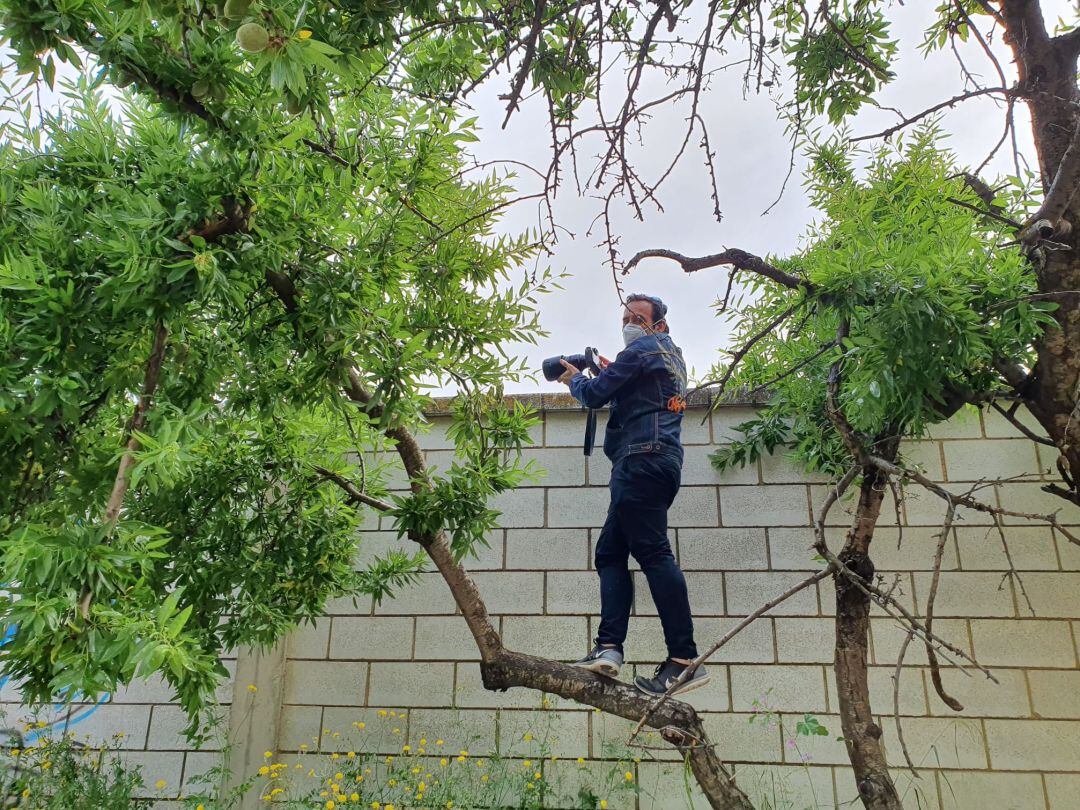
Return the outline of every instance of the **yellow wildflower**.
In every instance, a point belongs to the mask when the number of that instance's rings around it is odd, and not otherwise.
[[[411,746],[407,744],[406,744],[402,746],[402,749],[403,753],[407,753],[411,751]]]
[[[626,781],[632,781],[634,777],[632,772],[628,771],[624,774]]]
[[[297,36],[301,41],[309,39],[312,35],[311,31],[307,29],[303,29],[298,32]]]
[[[386,717],[387,715],[387,711],[383,709],[380,709],[377,714],[381,717]]]
[[[337,772],[339,773],[335,773],[334,778],[335,780],[340,781],[344,778],[342,772]]]
[[[608,805],[607,801],[602,799],[599,804],[600,808],[600,810],[606,810],[608,806]]]
[[[163,779],[160,779],[155,782],[155,788],[159,790],[163,789],[167,786],[167,782]]]
[[[332,810],[336,807],[336,803],[332,800],[327,800],[325,805],[326,810]]]
[[[534,779],[538,780],[541,779],[541,773],[538,771],[534,773]]]
[[[525,733],[523,739],[526,741],[530,741],[533,739],[533,735],[530,733]]]
[[[258,687],[253,684],[248,684],[246,688],[249,692],[254,693],[258,691]]]
[[[444,743],[445,742],[441,739],[437,739],[436,741],[436,745],[438,746],[442,746]]]
[[[359,801],[360,797],[358,793],[354,792],[350,795],[350,801],[355,803]]]
[[[349,751],[346,756],[351,759],[355,757],[356,756],[354,751]]]
[[[445,766],[448,764],[448,760],[445,758],[441,758],[440,760],[440,764],[441,766]]]
[[[263,765],[258,770],[259,775],[263,775],[264,776],[270,772],[269,766]]]

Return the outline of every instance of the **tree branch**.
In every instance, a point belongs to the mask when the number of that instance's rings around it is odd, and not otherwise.
[[[770,279],[790,289],[802,289],[811,293],[816,289],[810,282],[786,272],[770,264],[759,257],[737,248],[729,248],[720,253],[699,257],[691,257],[666,249],[653,249],[640,251],[624,264],[622,274],[626,275],[644,258],[665,258],[675,261],[688,273],[719,266],[731,265],[737,270],[750,272]]]

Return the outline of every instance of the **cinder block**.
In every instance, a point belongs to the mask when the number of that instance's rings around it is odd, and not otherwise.
[[[310,624],[304,624],[292,631],[287,640],[287,657],[299,659],[326,659],[329,641],[331,621],[328,617]]]
[[[610,501],[608,488],[591,486],[578,488],[548,488],[548,525],[552,527],[601,527],[605,520]]]
[[[520,463],[523,465],[531,461],[540,467],[546,473],[529,485],[536,486],[583,486],[586,482],[585,478],[586,458],[580,448],[527,448],[522,453]],[[584,429],[584,420],[581,425]]]
[[[179,797],[182,778],[183,755],[172,752],[154,751],[124,751],[114,756],[129,770],[139,769],[143,784],[133,793],[137,797],[162,799]],[[156,787],[160,780],[165,783],[162,787]]]
[[[594,571],[554,571],[546,574],[546,612],[554,614],[599,614],[600,609],[599,594],[599,577]]]
[[[723,594],[723,583],[721,574],[717,572],[701,572],[684,572],[688,589],[689,601],[693,615],[697,617],[725,615]],[[639,570],[632,573],[634,585],[634,614],[639,615],[647,615],[654,616],[658,614],[645,574]]]
[[[1056,519],[1061,526],[1080,526],[1080,506],[1072,504],[1057,496],[1043,491],[1039,482],[1011,482],[997,485],[999,504],[1001,508],[1028,514],[1043,515],[1057,513]],[[1004,515],[1001,521],[1008,525],[1032,525],[1029,518]]]
[[[626,743],[636,723],[621,717],[601,712],[590,711],[586,714],[590,720],[590,748],[592,757],[623,761],[611,763],[618,769],[614,771],[622,781],[625,769],[633,770],[633,766],[626,762],[630,757],[640,755],[640,749],[629,749]],[[667,749],[663,740],[657,732],[645,730],[638,741],[657,748],[648,752],[662,760],[678,760],[678,753],[672,749]],[[637,669],[637,674],[652,675],[652,667],[646,674],[645,667]]]
[[[489,570],[498,570],[504,567],[504,549],[506,529],[495,529],[485,534],[483,541],[475,541],[461,562],[467,571]]]
[[[415,582],[401,587],[396,592],[394,596],[375,606],[374,610],[376,615],[413,615],[453,614],[457,608],[454,598],[442,576],[437,571],[418,575]]]
[[[548,447],[576,447],[580,454],[583,443],[587,413],[585,409],[575,411],[549,411],[544,414],[544,445]],[[601,447],[608,416],[607,408],[597,411],[597,446],[593,453],[601,453]]]
[[[1061,532],[1055,530],[1054,533],[1062,569],[1070,571],[1076,571],[1080,570],[1080,545],[1073,542]],[[1076,535],[1080,534],[1074,530],[1072,533]]]
[[[694,778],[687,778],[684,765],[680,762],[662,762],[644,761],[637,765],[637,779],[640,790],[637,806],[642,810],[669,810],[674,807],[680,810],[708,810],[711,806]],[[617,807],[629,810],[635,806],[632,800],[628,802],[620,797],[614,800],[607,798],[609,810]],[[592,785],[605,785],[604,778],[593,776]],[[577,805],[572,802],[561,805],[563,807],[572,807]],[[608,771],[604,769],[599,772],[605,775]]]
[[[1036,616],[1049,617],[1076,618],[1080,617],[1080,572],[1033,572],[1020,575]],[[1018,593],[1021,615],[1031,615],[1027,605],[1022,595]]]
[[[113,704],[134,703],[169,703],[173,700],[174,691],[162,677],[156,675],[146,679],[140,678],[135,679],[127,687],[122,687],[112,694],[109,702]],[[14,691],[11,696],[18,700],[20,696]],[[4,694],[5,700],[9,693],[5,690]],[[5,684],[6,689],[10,684]]]
[[[760,462],[762,481],[766,484],[788,484],[827,483],[831,480],[829,476],[820,472],[807,470],[803,463],[793,458],[789,452],[782,448],[777,448],[776,452],[761,457]]]
[[[439,747],[435,745],[438,739],[444,739],[444,754],[447,750],[456,757],[461,750],[468,751],[470,756],[487,755],[495,750],[497,731],[496,712],[491,710],[433,709],[417,709],[410,712],[408,741],[414,749],[422,745],[419,740],[428,740],[425,749],[432,754],[438,753]]]
[[[1045,526],[1004,526],[1005,537],[1014,566],[1019,571],[1056,569],[1058,565],[1052,529]],[[1009,566],[998,529],[992,526],[982,527],[958,527],[956,533],[961,565],[966,570],[1008,571]]]
[[[296,705],[321,705],[364,706],[368,664],[360,662],[314,661],[287,661],[286,666],[284,699],[286,703]]]
[[[939,773],[946,799],[945,807],[958,810],[1027,810],[1043,808],[1042,799],[1043,790],[1040,776],[1036,774],[983,772],[950,770]]]
[[[920,470],[929,478],[934,481],[944,481],[941,451],[941,443],[934,441],[906,441],[901,444],[900,449],[901,456],[906,465]]]
[[[968,482],[1010,478],[1021,476],[1037,476],[1040,471],[1034,443],[1027,439],[1001,439],[976,443],[954,442],[943,442],[948,480]]]
[[[725,714],[704,714],[703,722],[710,739],[718,743],[717,752],[724,763],[769,763],[782,761],[781,727],[779,721],[768,722],[765,718],[751,714]]]
[[[993,409],[988,408],[981,412],[985,436],[992,439],[1015,439],[1023,436],[1020,432],[1010,421]],[[1031,414],[1026,408],[1018,408],[1013,418],[1038,435],[1045,437],[1046,431]]]
[[[772,623],[767,619],[761,619],[750,624],[733,637],[710,657],[710,662],[755,663],[771,663],[775,660]],[[741,620],[731,618],[696,618],[694,623],[696,644],[700,653],[709,649]]]
[[[354,559],[354,565],[357,570],[363,570],[369,567],[379,558],[384,558],[392,551],[402,551],[411,555],[420,550],[420,545],[406,538],[398,538],[396,531],[390,530],[377,530],[375,531],[362,531],[357,534],[358,549]]]
[[[876,527],[869,552],[878,572],[886,572],[932,570],[941,527],[905,526],[901,531],[894,525],[880,525]],[[956,570],[958,566],[955,540],[951,535],[945,542],[942,560],[942,571]],[[831,550],[838,551],[842,548],[847,529],[833,528],[826,531]]]
[[[506,568],[511,569],[565,569],[582,570],[587,568],[589,544],[587,530],[580,528],[507,530]]]
[[[612,467],[610,460],[597,448],[590,457],[585,457],[586,474],[588,485],[592,487],[602,486],[606,487],[609,485]]]
[[[1076,795],[1080,795],[1080,774],[1048,774],[1043,774],[1047,797],[1049,801],[1049,810],[1075,810]]]
[[[969,769],[982,769],[988,767],[982,729],[979,720],[959,718],[913,718],[905,718],[902,725],[904,735],[912,760],[917,767],[935,767]],[[903,763],[900,746],[894,722],[881,723],[883,734],[883,740],[890,762]]]
[[[630,783],[625,787],[610,777],[615,773],[619,765],[608,761],[588,761],[581,763],[574,761],[561,760],[553,762],[549,760],[543,764],[543,774],[552,792],[545,797],[545,807],[561,810],[579,807],[582,803],[581,795],[595,795],[596,799],[605,801],[607,810],[634,810],[636,806],[636,788],[642,789],[642,801],[648,787],[640,782]]]
[[[744,406],[726,406],[720,405],[712,412],[713,434],[713,442],[717,444],[728,443],[745,439],[745,434],[735,429],[740,425],[754,419],[757,413],[757,409]]]
[[[811,572],[819,570],[824,567],[824,562],[813,559],[818,553],[811,547],[815,541],[814,531],[810,526],[796,528],[771,527],[767,530],[771,570],[791,570]]]
[[[711,444],[684,447],[684,459],[682,473],[682,485],[715,485],[758,484],[759,480],[757,463],[752,463],[744,467],[735,467],[720,471],[713,465],[711,456],[719,449]]]
[[[685,570],[718,571],[741,569],[764,570],[768,569],[766,546],[766,530],[758,528],[715,528],[703,529],[685,528],[678,530],[678,556],[681,567]]]
[[[1031,696],[1035,716],[1047,718],[1080,719],[1080,669],[1060,670],[1027,670],[1027,679],[1030,686]]]
[[[303,745],[312,750],[317,749],[321,731],[322,706],[304,706],[282,705],[278,739],[278,746],[281,751],[299,751]]]
[[[392,450],[365,452],[362,457],[363,471],[365,478],[365,483],[380,485],[389,491],[401,491],[410,489],[410,481],[398,452]],[[356,482],[360,483],[360,471],[361,457],[356,454],[350,454],[350,460],[358,467],[353,477]]]
[[[700,408],[690,408],[685,411],[681,426],[681,441],[684,446],[706,444],[712,443],[711,417],[705,407]]]
[[[487,607],[489,614],[540,614],[543,609],[544,574],[540,572],[482,572],[474,575],[473,578]]]
[[[842,765],[850,762],[846,747],[842,738],[843,734],[840,718],[838,714],[810,714],[828,731],[828,735],[799,735],[798,724],[804,721],[806,712],[800,714],[784,714],[781,718],[781,727],[783,739],[783,755],[786,762],[796,765],[813,763],[819,765]]]
[[[1071,668],[1077,665],[1068,622],[1062,621],[1029,619],[1013,620],[980,619],[970,621],[976,659],[985,666]]]
[[[146,744],[146,748],[156,750],[181,751],[188,749],[190,745],[185,738],[184,731],[188,724],[188,719],[186,714],[180,706],[165,704],[159,704],[152,707],[151,717]],[[218,745],[217,738],[212,738],[202,747],[211,750],[216,749]]]
[[[962,571],[941,572],[939,584],[935,600],[934,617],[1002,617],[1016,615],[1010,584],[1007,580],[1003,582],[1000,574]],[[920,614],[925,610],[925,601],[929,594],[932,573],[927,572],[914,573],[916,596],[921,607]]]
[[[509,490],[494,496],[487,502],[490,508],[499,512],[498,525],[504,528],[531,528],[544,526],[545,496],[545,489],[538,487]]]
[[[521,687],[515,687],[502,692],[488,690],[484,687],[479,663],[463,663],[456,664],[456,677],[454,691],[454,706],[461,708],[540,708],[541,694],[534,690]]]
[[[891,722],[894,706],[893,697],[895,666],[868,666],[868,683],[871,707],[875,715],[880,715],[884,718],[882,722]],[[926,715],[927,702],[922,669],[905,665],[900,680],[899,707],[901,716]],[[825,667],[830,711],[838,711],[839,702],[836,690],[835,673],[830,661],[830,666]]]
[[[992,672],[999,682],[995,684],[976,670],[968,669],[968,675],[953,667],[942,668],[942,682],[947,694],[957,699],[965,707],[963,712],[958,714],[948,707],[937,694],[933,687],[929,671],[926,672],[926,687],[930,714],[946,717],[1026,717],[1031,715],[1027,688],[1022,670],[993,667]]]
[[[188,751],[184,754],[183,761],[184,769],[183,774],[182,793],[188,795],[210,793],[216,784],[215,777],[209,774],[212,769],[221,765],[223,756],[217,752]]]
[[[806,807],[831,808],[836,807],[832,774],[832,769],[826,766],[817,766],[813,760],[806,766],[737,764],[734,769],[737,785],[748,794],[754,807],[765,808]]]
[[[503,751],[523,750],[520,746],[526,745],[523,737],[527,733],[532,735],[535,743],[544,742],[543,748],[547,754],[565,758],[588,757],[588,715],[587,711],[549,710],[505,710],[500,712],[499,737],[500,746]]]
[[[503,636],[505,644],[511,649],[545,658],[564,661],[575,660],[583,655],[589,645],[587,619],[582,616],[507,616],[503,622]]]
[[[447,429],[450,425],[452,420],[449,416],[441,416],[431,418],[428,429],[421,429],[416,431],[416,439],[422,450],[452,450],[456,447],[453,442],[447,435]]]
[[[881,665],[895,665],[902,644],[908,632],[906,626],[900,626],[895,619],[888,617],[878,618],[872,617],[870,621],[871,629],[871,642],[874,663]],[[933,634],[971,655],[966,619],[934,619],[933,626]],[[925,646],[916,636],[909,645],[905,657],[905,665],[927,665]],[[950,658],[956,658],[958,663],[966,663],[950,653],[939,653],[938,658],[942,665],[947,666]],[[976,659],[985,664],[981,657]]]
[[[743,665],[733,665],[729,668],[731,681],[733,709],[738,712],[752,712],[765,713],[767,709],[777,713],[782,710],[789,711],[821,713],[827,710],[825,696],[825,678],[822,666],[782,665],[761,666]]]
[[[969,439],[978,439],[982,437],[981,414],[973,407],[966,407],[946,421],[929,426],[928,433],[931,438],[938,440]]]
[[[803,574],[792,572],[732,572],[724,574],[728,614],[735,616],[746,616],[806,578]],[[769,615],[778,616],[787,615],[818,616],[816,585],[811,585],[793,595],[770,610]]]
[[[707,486],[682,486],[668,512],[669,527],[713,527],[718,525],[717,492],[715,487]]]
[[[995,769],[1046,771],[1075,771],[1077,764],[1077,753],[1080,749],[1080,722],[1063,720],[1014,720],[990,719],[985,722],[991,761]]]
[[[415,658],[419,660],[461,660],[470,661],[479,660],[479,650],[464,618],[460,616],[432,617],[416,617],[416,628]]]
[[[373,606],[373,600],[371,596],[364,594],[357,594],[348,596],[336,597],[327,599],[324,609],[325,616],[370,616]]]
[[[943,525],[947,509],[947,505],[944,499],[931,492],[913,484],[909,484],[902,489],[904,521],[905,526],[931,526],[939,528]],[[955,510],[954,526],[989,526],[993,524],[993,518],[987,513],[961,507]],[[995,506],[994,487],[987,487],[977,491],[973,497],[991,506]],[[967,488],[962,485],[945,485],[945,489],[958,495],[966,493]],[[888,519],[879,521],[885,525],[895,525],[895,519],[891,514]],[[892,511],[892,499],[891,494],[886,501]]]
[[[806,487],[799,485],[768,485],[764,486],[725,486],[720,488],[720,497],[723,526],[810,526]]]
[[[146,742],[151,712],[151,706],[134,704],[118,705],[102,704],[92,711],[84,712],[71,727],[79,741],[87,742],[91,746],[103,745],[124,750],[144,749]],[[20,706],[20,713],[14,717],[9,713],[5,719],[5,725],[18,726],[33,719],[28,707]],[[58,736],[62,729],[62,722],[53,732]]]
[[[828,618],[774,618],[778,656],[780,663],[832,663],[834,656],[835,622]]]
[[[438,707],[451,705],[454,680],[453,664],[427,662],[411,663],[376,663],[371,665],[369,696],[369,705],[391,707]]]

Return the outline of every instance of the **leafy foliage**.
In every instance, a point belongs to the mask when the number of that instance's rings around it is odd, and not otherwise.
[[[789,317],[750,348],[732,377],[732,385],[750,389],[765,385],[775,392],[768,406],[739,428],[745,437],[713,457],[719,468],[748,463],[786,443],[809,468],[840,474],[850,465],[848,454],[826,416],[826,390],[831,364],[841,359],[843,372],[838,404],[855,430],[869,438],[882,435],[917,436],[955,411],[958,402],[995,391],[1001,383],[993,362],[1002,357],[1032,360],[1034,340],[1049,323],[1055,304],[1030,298],[1037,288],[1033,271],[1018,252],[996,247],[1010,238],[1002,221],[978,213],[980,201],[966,185],[950,154],[937,146],[941,135],[931,126],[918,130],[906,143],[862,154],[834,139],[815,147],[806,187],[822,215],[800,254],[773,263],[813,286],[795,292],[756,277],[750,283],[755,298],[735,314],[735,345],[743,345],[790,308]],[[837,343],[840,320],[850,322],[849,334]],[[1003,211],[1019,204],[1006,193],[1000,201]]]
[[[381,448],[386,427],[422,421],[425,388],[456,374],[487,390],[521,369],[494,348],[505,340],[531,340],[537,333],[533,304],[552,278],[541,272],[511,286],[509,273],[534,252],[531,237],[493,237],[490,230],[509,189],[504,177],[464,180],[461,146],[472,138],[471,123],[374,92],[336,102],[353,162],[339,161],[302,143],[316,132],[310,120],[283,127],[283,115],[268,90],[243,131],[197,128],[128,97],[113,114],[102,96],[83,82],[62,115],[11,125],[0,151],[0,447],[0,563],[7,589],[0,601],[0,619],[16,628],[0,659],[31,701],[111,691],[119,683],[161,671],[193,714],[203,707],[223,669],[218,656],[239,644],[268,644],[299,621],[320,615],[327,598],[363,592],[382,599],[422,569],[423,555],[394,554],[356,573],[356,531],[366,516],[320,469],[346,475],[376,495],[386,486],[377,470],[356,472],[354,450]],[[470,456],[471,433],[462,428],[463,453],[473,464],[433,480],[432,495],[396,498],[400,511],[453,529],[458,553],[465,553],[495,517],[483,498],[518,481],[513,454],[490,452],[519,443],[530,417],[520,410],[502,413],[496,397],[488,400],[488,445]],[[115,525],[102,515],[114,483],[157,326],[168,332],[162,370],[145,423],[137,433],[124,509]],[[350,368],[373,396],[362,408],[342,395]]]

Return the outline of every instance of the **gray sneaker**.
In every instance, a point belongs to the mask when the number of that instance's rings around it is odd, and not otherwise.
[[[646,694],[659,697],[665,694],[675,680],[680,676],[687,666],[668,659],[656,667],[653,678],[638,675],[634,681],[636,687]],[[708,683],[710,678],[703,665],[698,667],[690,678],[671,694],[676,695],[695,689]]]
[[[571,664],[611,678],[617,678],[623,661],[623,654],[615,649],[597,645],[583,658]]]

